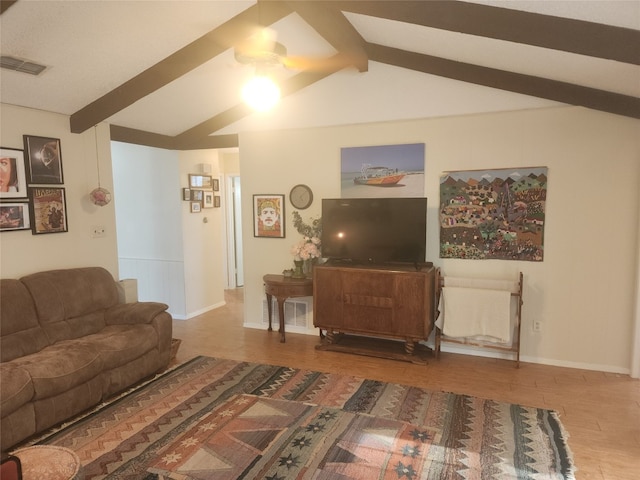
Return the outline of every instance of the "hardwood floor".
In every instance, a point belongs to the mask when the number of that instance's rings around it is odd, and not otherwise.
[[[433,359],[425,366],[397,361],[315,350],[319,337],[287,333],[287,342],[281,345],[279,333],[243,328],[243,289],[227,290],[225,306],[186,321],[174,320],[174,337],[182,340],[175,362],[181,363],[197,355],[202,355],[347,374],[389,382],[404,383],[435,390],[448,391],[559,411],[562,423],[569,434],[569,445],[578,469],[576,478],[580,480],[636,480],[640,478],[640,382],[625,375],[523,363],[518,370],[511,361],[442,353],[440,360]]]

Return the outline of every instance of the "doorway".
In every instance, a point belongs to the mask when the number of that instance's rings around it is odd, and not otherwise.
[[[227,243],[228,247],[227,252],[227,282],[230,289],[244,286],[243,271],[242,231],[241,190],[240,175],[228,175],[226,181],[226,200],[227,210],[226,214],[227,222]]]

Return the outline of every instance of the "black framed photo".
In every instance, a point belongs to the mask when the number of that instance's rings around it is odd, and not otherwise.
[[[61,187],[30,187],[29,191],[31,202],[32,234],[37,234],[60,233],[68,231],[68,227],[65,189]]]
[[[191,190],[188,188],[183,188],[182,191],[182,199],[185,201],[190,201],[191,199]]]
[[[217,179],[212,179],[212,183],[213,191],[219,191],[219,180]]]
[[[285,238],[284,209],[284,195],[280,194],[258,194],[253,196],[254,228],[254,237]]]
[[[21,202],[4,203],[0,204],[0,232],[6,231],[27,230],[31,229],[29,211],[29,201],[25,201]]]
[[[214,202],[213,206],[216,208],[219,208],[221,205],[221,198],[219,195],[215,195],[214,198]]]
[[[55,138],[24,135],[25,152],[27,157],[27,163],[29,167],[29,184],[63,184],[62,156],[60,140]]]
[[[26,168],[24,154],[23,150],[0,147],[0,199],[6,199],[27,198]]]

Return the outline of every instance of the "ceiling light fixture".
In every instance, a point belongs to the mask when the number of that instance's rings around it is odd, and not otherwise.
[[[265,73],[260,71],[260,69],[256,69],[256,74],[246,83],[242,89],[242,100],[253,109],[260,112],[264,112],[273,108],[280,101],[280,90],[277,84]]]

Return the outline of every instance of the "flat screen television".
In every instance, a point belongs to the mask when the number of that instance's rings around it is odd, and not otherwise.
[[[361,264],[376,264],[405,263],[420,264],[425,262],[426,240],[427,198],[366,198],[322,199],[322,256],[330,259]]]

